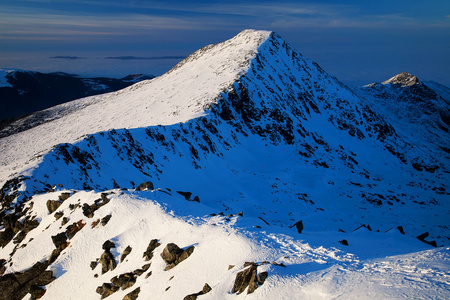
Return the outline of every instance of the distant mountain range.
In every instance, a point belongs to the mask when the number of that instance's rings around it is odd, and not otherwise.
[[[0,69],[0,120],[11,119],[22,116],[79,98],[110,92],[122,89],[135,83],[140,81],[154,78],[154,76],[141,74],[133,75],[129,75],[120,79],[102,77],[92,78],[83,78],[76,75],[61,72],[49,73],[43,73],[31,71],[4,69]]]
[[[116,92],[82,98],[45,109],[11,122],[1,130],[0,143],[0,299],[196,299],[450,299],[450,152],[450,89],[433,82],[422,82],[411,74],[401,73],[388,80],[358,88],[350,88],[326,72],[316,63],[304,57],[275,32],[246,30],[229,40],[202,48],[189,56],[164,75],[132,85]]]

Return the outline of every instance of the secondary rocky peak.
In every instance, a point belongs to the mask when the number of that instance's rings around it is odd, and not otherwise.
[[[384,84],[400,84],[402,87],[411,86],[415,85],[420,83],[419,79],[415,76],[406,72],[403,72],[381,83]]]

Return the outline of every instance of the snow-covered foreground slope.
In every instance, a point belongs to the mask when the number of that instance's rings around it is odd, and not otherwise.
[[[442,145],[445,138],[420,140],[410,131],[362,92],[356,93],[325,72],[315,63],[303,57],[275,33],[248,30],[226,42],[202,48],[163,76],[108,95],[78,100],[48,111],[59,115],[36,127],[0,140],[2,220],[3,230],[0,235],[4,272],[0,285],[10,284],[10,280],[38,274],[15,290],[16,294],[33,292],[32,286],[46,286],[45,299],[101,298],[119,280],[136,283],[121,286],[110,298],[120,299],[140,286],[138,299],[178,299],[197,292],[207,283],[212,290],[198,297],[217,299],[244,297],[260,299],[449,298],[449,236],[449,158]],[[243,270],[245,262],[252,262],[248,279],[259,288],[248,296],[232,293],[237,273]],[[185,250],[184,260],[168,271],[160,255],[169,243],[174,243]],[[103,274],[99,264],[92,271],[89,265],[103,254],[116,261],[117,267]],[[142,256],[153,239],[159,244],[148,262]],[[55,281],[39,279],[44,269],[52,270]],[[434,128],[425,122],[415,126],[424,132]],[[123,263],[120,257],[129,245],[133,250]],[[70,198],[57,200],[63,191],[70,191]],[[137,186],[143,182],[151,182],[145,192]],[[20,275],[38,260],[41,264]],[[117,246],[109,252],[108,239]]]
[[[428,250],[426,244],[393,230],[387,234],[367,231],[366,227],[352,233],[304,231],[300,237],[295,230],[260,231],[254,228],[257,219],[245,216],[209,216],[210,208],[195,202],[187,202],[182,196],[175,193],[169,195],[165,189],[141,192],[113,190],[105,192],[110,202],[95,211],[93,218],[86,217],[78,205],[86,203],[92,205],[96,199],[101,197],[99,193],[81,191],[70,196],[58,209],[68,221],[61,227],[61,221],[49,216],[45,204],[48,199],[57,199],[61,192],[55,192],[33,197],[33,204],[29,214],[41,221],[39,227],[29,233],[24,241],[17,245],[14,256],[14,264],[8,268],[9,272],[23,271],[38,261],[48,259],[54,248],[51,237],[63,232],[72,224],[80,221],[85,226],[69,240],[69,245],[49,267],[57,279],[46,286],[47,291],[42,299],[96,299],[101,297],[96,292],[97,287],[109,282],[113,277],[132,272],[150,262],[151,266],[141,275],[135,275],[135,283],[130,287],[116,292],[107,298],[121,299],[133,290],[140,288],[139,299],[180,299],[201,290],[205,282],[213,289],[201,299],[232,299],[236,298],[267,299],[358,299],[427,298],[444,299],[448,297],[450,248]],[[265,282],[252,294],[239,296],[230,293],[237,273],[242,270],[245,262],[254,262],[260,264],[257,268],[259,273],[267,271],[269,275]],[[171,270],[163,271],[166,265],[160,255],[167,243],[175,243],[183,248],[194,246],[194,252],[184,261]],[[90,265],[102,256],[102,245],[107,239],[116,245],[111,251],[117,261],[117,267],[103,274],[99,263],[93,270]],[[154,250],[153,257],[147,262],[143,255],[152,239],[157,239],[161,245]],[[335,241],[345,238],[350,241],[352,251],[348,252],[347,247]],[[6,257],[15,247],[12,243],[0,251]],[[133,249],[123,261],[119,262],[122,254],[129,245]],[[108,215],[112,217],[104,227],[98,220]]]

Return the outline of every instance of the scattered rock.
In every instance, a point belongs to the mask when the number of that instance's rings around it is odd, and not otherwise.
[[[237,216],[243,217],[243,212],[242,211],[238,213]]]
[[[65,232],[62,232],[56,235],[51,237],[54,244],[56,248],[60,248],[60,247],[65,245],[67,242],[67,237]]]
[[[137,288],[131,292],[124,296],[123,300],[135,300],[137,299],[140,292],[140,287]]]
[[[120,261],[121,262],[123,262],[126,257],[130,254],[132,250],[131,246],[127,246],[122,254]]]
[[[68,199],[71,195],[70,193],[66,192],[62,193],[61,193],[60,197],[59,195],[58,197],[60,201],[64,201]]]
[[[342,240],[338,242],[341,244],[347,246],[349,246],[349,244],[347,240],[345,239]]]
[[[72,239],[75,235],[78,232],[87,224],[82,222],[84,221],[80,220],[79,221],[70,225],[66,228],[66,233],[69,239]]]
[[[109,283],[103,283],[102,286],[98,287],[97,286],[96,292],[101,295],[101,299],[103,299],[113,294],[118,289],[114,290],[113,291],[113,286]]]
[[[397,228],[401,234],[405,235],[405,232],[402,226],[398,226]]]
[[[152,239],[154,240],[151,240],[148,246],[146,251],[144,252],[143,256],[147,262],[148,261],[153,257],[153,252],[157,247],[161,245],[158,241],[157,239]]]
[[[108,194],[105,193],[101,193],[101,195],[102,205],[108,204],[107,203],[111,200],[108,198],[107,197]]]
[[[125,273],[118,276],[113,277],[111,280],[112,285],[119,288],[126,289],[132,286],[136,283],[136,278],[137,278],[135,274],[131,272],[127,273]]]
[[[94,228],[100,223],[100,219],[95,220],[91,225],[92,230]]]
[[[430,233],[426,232],[416,237],[418,239],[423,242],[428,244],[434,247],[437,247],[437,245],[436,241],[426,241],[425,238],[426,238],[430,235],[428,234]]]
[[[268,276],[268,272],[262,272],[258,274],[258,284],[261,285],[264,283]]]
[[[257,269],[257,264],[253,263],[246,263],[249,267],[241,272],[237,273],[234,285],[231,293],[235,293],[242,294],[248,286],[247,295],[253,293],[258,287],[259,280],[262,284],[265,280],[267,278],[267,274],[265,274],[258,276]]]
[[[63,219],[61,223],[61,226],[63,226],[69,222],[69,219],[67,217],[63,217]]]
[[[111,248],[115,248],[115,244],[112,242],[108,240],[102,245],[102,249],[105,251],[102,255],[100,259],[100,262],[102,266],[102,275],[110,270],[114,270],[115,269],[117,265],[113,255],[111,254],[110,250]]]
[[[427,232],[424,233],[416,237],[418,239],[422,241],[424,241],[425,238],[429,236],[429,233]]]
[[[189,201],[192,194],[193,193],[189,192],[177,191],[177,193],[185,197],[186,198],[184,199]]]
[[[57,220],[61,218],[62,216],[63,218],[64,213],[62,212],[56,212],[54,215],[55,219]]]
[[[301,234],[303,230],[303,223],[302,220],[299,221],[293,225],[289,227],[291,228],[295,226],[296,226],[298,233],[300,233]]]
[[[154,186],[152,182],[148,181],[149,182],[144,182],[139,185],[136,189],[136,191],[137,191],[154,190]]]
[[[92,270],[94,270],[98,264],[98,260],[94,261],[91,261],[90,266]]]
[[[48,210],[50,214],[56,211],[62,203],[61,201],[55,200],[48,200],[46,204]]]
[[[234,265],[229,265],[228,268],[228,270],[230,270],[236,266]]]
[[[199,196],[195,196],[193,200],[192,201],[200,203],[200,201]]]
[[[167,264],[169,265],[175,262],[178,257],[183,253],[183,250],[179,248],[176,244],[172,243],[169,243],[164,249],[162,253],[161,252],[161,256],[166,263]]]
[[[101,224],[104,226],[108,223],[112,216],[111,214],[110,214],[106,216],[101,219]]]
[[[193,252],[195,247],[193,246],[189,247],[185,250],[180,249],[177,245],[173,243],[169,243],[164,249],[162,253],[161,252],[161,256],[166,263],[167,265],[165,269],[165,270],[169,270],[173,268],[181,262],[188,258]]]
[[[92,211],[91,206],[86,203],[84,203],[82,207],[83,212],[83,216],[84,215],[89,218],[92,218],[94,214],[93,209]]]
[[[202,291],[199,292],[194,294],[187,295],[183,300],[196,300],[198,296],[199,296],[203,295],[211,291],[212,289],[206,282],[202,290]]]

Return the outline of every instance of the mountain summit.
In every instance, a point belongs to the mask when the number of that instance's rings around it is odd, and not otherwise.
[[[441,280],[448,270],[449,250],[431,248],[448,243],[450,235],[448,223],[448,149],[442,144],[447,137],[427,139],[418,144],[415,135],[377,104],[370,90],[353,90],[325,72],[318,64],[302,56],[275,32],[245,30],[230,40],[198,50],[165,74],[150,81],[143,81],[117,92],[73,101],[45,111],[52,117],[38,126],[0,139],[1,218],[3,227],[0,237],[0,266],[6,275],[0,278],[0,289],[24,297],[28,293],[45,293],[44,298],[122,298],[193,299],[203,295],[215,299],[234,298],[245,290],[259,299],[316,297],[334,298],[338,295],[348,298],[381,294],[390,299],[400,292],[410,298],[449,294]],[[445,116],[432,122],[443,131],[447,128]],[[440,134],[426,122],[415,126]],[[379,283],[369,287],[363,282],[376,277]],[[407,288],[402,287],[406,273],[410,280]],[[422,285],[425,271],[427,275],[427,290]],[[410,266],[414,264],[419,271],[411,275]]]
[[[399,84],[403,87],[410,86],[420,83],[419,79],[417,77],[410,74],[406,72],[403,72],[381,83],[384,84]]]

